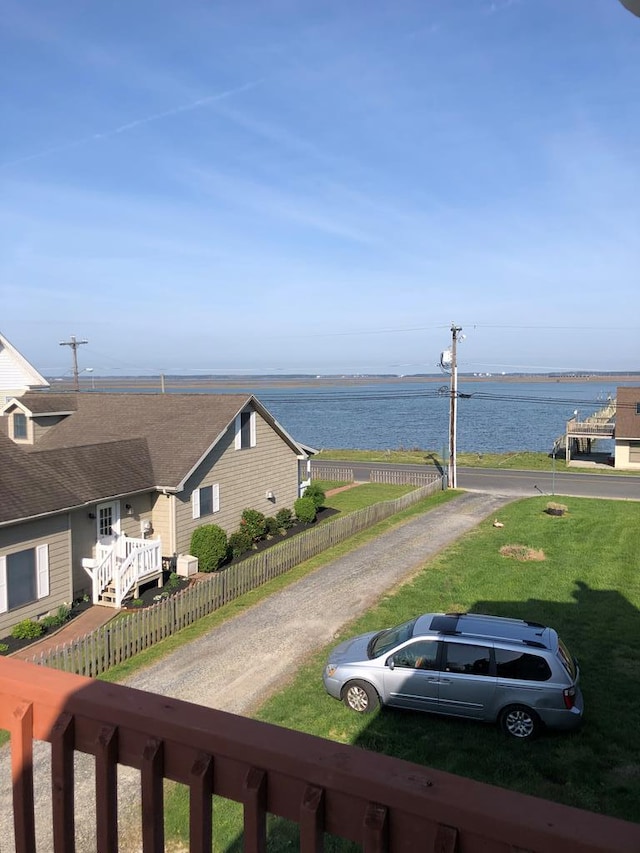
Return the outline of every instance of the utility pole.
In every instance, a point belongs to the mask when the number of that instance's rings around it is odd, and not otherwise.
[[[73,354],[73,365],[74,387],[74,391],[79,391],[79,375],[77,357],[77,351],[78,347],[84,344],[88,344],[88,340],[77,340],[75,336],[72,335],[70,341],[66,341],[60,342],[60,345],[70,346]]]
[[[461,328],[452,323],[451,330],[452,336],[451,359],[450,413],[449,432],[449,460],[448,483],[449,488],[457,488],[457,395],[457,351],[458,333],[461,332]]]

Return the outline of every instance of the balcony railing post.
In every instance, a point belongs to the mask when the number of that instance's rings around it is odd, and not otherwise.
[[[16,853],[29,853],[36,849],[35,832],[33,778],[33,705],[28,702],[22,702],[13,709],[11,736],[11,753],[15,842]]]
[[[164,814],[163,791],[164,767],[164,754],[162,742],[155,738],[149,738],[145,745],[143,752],[141,773],[142,789],[142,830],[144,851],[151,853],[164,853]]]
[[[190,790],[190,853],[212,853],[212,806],[213,784],[213,760],[211,756],[202,753],[197,759],[192,766],[190,774],[191,779]]]
[[[74,793],[74,718],[69,714],[63,712],[53,726],[51,735],[52,755],[52,808],[54,853],[75,853]]]
[[[247,773],[244,784],[244,853],[265,853],[266,849],[266,772],[252,766]]]

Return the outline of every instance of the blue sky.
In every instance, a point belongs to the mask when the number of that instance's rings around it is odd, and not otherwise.
[[[640,240],[640,21],[615,0],[267,0],[92,2],[76,0],[0,0],[1,109],[0,160],[0,331],[46,375],[62,375],[71,365],[69,348],[58,345],[72,334],[90,341],[79,350],[80,363],[100,373],[314,373],[433,372],[453,321],[464,329],[461,371],[640,370]]]

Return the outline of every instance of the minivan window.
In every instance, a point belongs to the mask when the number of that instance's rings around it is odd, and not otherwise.
[[[481,675],[489,675],[491,652],[489,648],[477,645],[452,643],[445,643],[445,660],[443,666],[444,671],[454,673]]]
[[[551,676],[551,671],[545,659],[538,655],[522,652],[515,650],[495,649],[497,676],[501,678],[537,681],[547,681]]]
[[[564,667],[570,676],[572,680],[575,680],[577,675],[574,660],[569,651],[561,639],[559,639],[558,655]]]
[[[418,619],[414,619],[395,627],[387,629],[379,633],[369,642],[368,653],[369,658],[375,658],[384,654],[392,648],[406,641],[412,637],[415,624]]]
[[[438,653],[438,641],[417,641],[397,651],[389,660],[396,667],[429,670],[435,670],[436,668]]]

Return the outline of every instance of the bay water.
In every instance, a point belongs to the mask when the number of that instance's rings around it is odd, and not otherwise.
[[[448,447],[450,398],[448,377],[443,377],[444,384],[406,381],[399,383],[346,384],[288,387],[239,385],[228,391],[235,393],[246,391],[255,394],[293,438],[314,448],[375,449],[421,449],[441,452]],[[570,382],[463,381],[458,382],[458,400],[457,443],[459,452],[500,453],[528,450],[550,452],[556,439],[565,433],[566,423],[578,411],[578,420],[583,420],[600,409],[616,395],[616,383],[596,381]],[[612,452],[613,442],[599,441],[593,449],[600,452]]]

